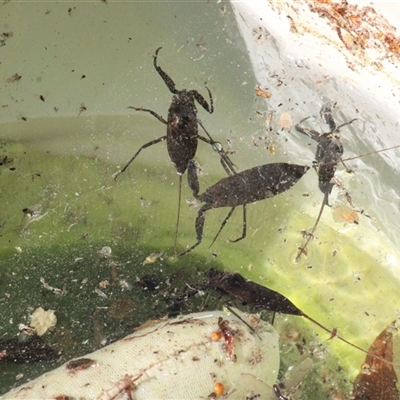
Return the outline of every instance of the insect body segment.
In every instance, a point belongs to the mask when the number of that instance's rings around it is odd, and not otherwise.
[[[180,91],[176,89],[174,81],[157,65],[157,56],[161,47],[156,50],[154,61],[154,66],[157,71],[166,84],[169,90],[175,95],[172,100],[168,113],[167,130],[167,147],[170,158],[177,170],[178,174],[182,174],[186,171],[189,160],[193,159],[196,153],[199,136],[198,131],[197,110],[195,104],[195,99],[210,115],[214,111],[211,91],[207,88],[210,100],[210,106],[202,95],[195,90],[188,91],[184,89]],[[208,139],[201,137],[201,139],[209,143]]]
[[[203,194],[198,196],[199,200],[213,205],[214,208],[219,207],[235,207],[246,203],[250,203],[273,197],[290,189],[303,175],[310,167],[300,165],[280,163],[273,163],[259,166],[249,169],[235,175],[221,179],[218,183],[206,189]]]
[[[214,111],[211,93],[207,87],[210,98],[210,106],[202,95],[195,90],[184,90],[178,91],[173,80],[157,65],[157,56],[161,47],[156,50],[154,58],[154,67],[166,84],[168,88],[174,95],[168,111],[168,116],[167,121],[155,112],[148,109],[133,107],[127,107],[139,111],[148,112],[161,122],[167,125],[167,134],[159,138],[149,142],[142,146],[125,166],[123,169],[114,175],[114,180],[123,172],[124,172],[139,154],[144,149],[154,144],[167,140],[167,147],[169,155],[179,174],[183,174],[186,170],[188,161],[193,158],[197,149],[198,138],[208,143],[214,142],[210,139],[198,135],[198,129],[197,110],[195,104],[195,100],[210,114]]]
[[[205,219],[205,212],[213,208],[228,207],[233,208],[223,222],[217,236],[226,223],[236,207],[242,205],[273,197],[290,189],[307,171],[310,168],[306,166],[283,163],[277,163],[267,164],[249,169],[222,179],[211,187],[207,188],[203,194],[199,195],[199,184],[194,163],[190,160],[188,170],[188,182],[194,196],[199,200],[205,203],[201,208],[198,213],[195,224],[197,239],[196,243],[181,255],[187,254],[200,244],[202,239]],[[244,213],[243,235],[237,241],[246,237],[246,222]]]
[[[153,111],[148,109],[133,107],[127,107],[139,111],[148,112],[168,127],[166,135],[153,140],[141,146],[139,149],[123,168],[113,176],[115,180],[122,173],[123,173],[142,151],[146,148],[161,142],[166,141],[169,156],[179,176],[179,188],[178,211],[175,236],[175,249],[176,246],[179,222],[181,197],[182,176],[185,172],[188,166],[189,161],[193,159],[196,153],[199,139],[209,144],[213,145],[216,143],[205,130],[208,137],[198,135],[198,125],[197,112],[195,100],[210,114],[214,111],[212,98],[210,90],[206,88],[210,98],[210,104],[206,101],[202,95],[195,90],[177,90],[174,82],[157,64],[157,57],[161,47],[156,50],[154,57],[154,67],[165,83],[170,91],[174,94],[170,107],[169,107],[167,120]],[[226,159],[223,165],[227,163],[232,164],[223,150],[218,153]]]

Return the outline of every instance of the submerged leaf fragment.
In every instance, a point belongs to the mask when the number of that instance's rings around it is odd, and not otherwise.
[[[267,90],[268,89],[263,89],[259,86],[257,86],[255,90],[255,95],[259,97],[268,99],[272,97],[272,93]]]
[[[19,338],[5,339],[0,339],[0,363],[15,363],[19,364],[40,362],[45,361],[52,361],[58,358],[58,354],[54,351],[52,347],[41,338],[36,335],[23,342]]]
[[[279,125],[281,129],[284,129],[289,130],[292,128],[293,124],[291,116],[287,111],[284,111],[280,116],[279,121]]]
[[[399,392],[396,385],[398,379],[393,367],[393,335],[392,330],[393,323],[386,328],[381,333],[372,344],[369,350],[364,363],[361,367],[361,371],[355,380],[353,388],[353,396],[355,400],[399,400]]]
[[[125,298],[126,299],[121,299],[113,302],[109,307],[108,312],[109,316],[114,319],[121,320],[132,317],[134,314],[135,308],[136,310],[135,304],[131,299]]]
[[[341,205],[334,208],[333,209],[333,217],[336,222],[341,222],[358,223],[359,219],[358,213],[356,211],[345,205]]]
[[[156,262],[159,258],[161,259],[163,255],[164,252],[163,251],[159,253],[152,253],[148,256],[146,258],[143,262],[143,265],[152,264]]]

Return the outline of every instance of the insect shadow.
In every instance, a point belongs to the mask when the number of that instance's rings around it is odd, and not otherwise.
[[[197,90],[177,90],[174,82],[157,64],[157,57],[161,47],[156,50],[154,57],[154,67],[165,83],[170,91],[174,95],[170,107],[169,107],[167,120],[152,110],[134,107],[127,107],[139,111],[148,112],[164,124],[167,125],[167,134],[142,145],[124,167],[113,175],[114,180],[125,171],[141,152],[143,150],[151,146],[166,140],[168,153],[172,162],[174,165],[179,176],[179,188],[178,209],[174,245],[174,250],[176,254],[176,247],[180,214],[181,197],[182,177],[186,170],[189,162],[193,159],[196,153],[199,139],[207,143],[212,145],[222,158],[224,169],[228,164],[233,170],[233,165],[229,158],[224,151],[220,143],[214,141],[197,118],[197,110],[195,102],[201,105],[210,114],[214,112],[212,96],[210,90],[206,87],[210,100],[210,105],[205,99]],[[198,132],[198,124],[200,124],[208,137],[201,136]]]
[[[351,172],[345,165],[342,159],[343,151],[343,147],[339,133],[341,128],[354,122],[356,118],[337,126],[332,116],[332,109],[335,105],[327,104],[322,107],[319,114],[323,116],[330,129],[329,132],[321,134],[311,129],[303,127],[300,124],[311,117],[309,116],[301,120],[295,127],[297,131],[308,136],[312,139],[317,142],[317,148],[315,156],[314,168],[317,170],[320,190],[324,195],[321,207],[315,223],[311,231],[307,232],[307,238],[305,244],[299,248],[299,252],[296,257],[297,262],[303,254],[307,255],[306,248],[313,236],[323,212],[325,205],[329,205],[329,197],[335,184],[334,178],[338,163],[342,162],[348,172]]]
[[[245,206],[247,204],[273,197],[288,190],[308,171],[309,167],[305,166],[285,163],[275,163],[267,164],[256,167],[237,173],[231,175],[222,179],[212,186],[207,188],[205,192],[199,195],[199,183],[196,171],[196,164],[191,160],[188,165],[188,183],[193,192],[194,197],[198,200],[205,203],[199,210],[195,223],[195,228],[198,241],[179,256],[187,254],[197,247],[202,241],[206,210],[207,211],[214,208],[231,207],[230,211],[225,219],[222,223],[220,228],[212,243],[214,243],[216,239],[228,221],[237,206]],[[247,226],[246,211],[245,207],[243,207],[243,229],[241,237],[230,242],[237,242],[245,238]]]

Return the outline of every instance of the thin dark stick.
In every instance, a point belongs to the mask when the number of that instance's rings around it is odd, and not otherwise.
[[[182,175],[179,175],[179,185],[178,204],[178,208],[176,225],[174,241],[174,254],[175,258],[177,256],[176,251],[177,243],[178,231],[180,219],[181,200],[182,184]]]

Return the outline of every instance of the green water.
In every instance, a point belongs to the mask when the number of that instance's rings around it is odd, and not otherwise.
[[[16,337],[19,323],[29,324],[29,315],[38,307],[55,310],[58,321],[54,331],[43,338],[63,354],[60,362],[89,352],[129,333],[134,326],[163,316],[221,307],[226,300],[217,294],[206,298],[194,297],[186,304],[176,300],[187,291],[187,285],[204,282],[203,271],[211,267],[236,271],[284,294],[306,313],[331,329],[338,327],[341,334],[361,347],[368,348],[376,333],[394,319],[391,308],[383,311],[378,300],[383,286],[388,296],[395,296],[397,285],[376,266],[376,260],[358,248],[356,239],[345,238],[323,224],[318,228],[319,241],[310,243],[310,257],[296,264],[293,260],[302,239],[299,230],[313,224],[313,219],[303,214],[304,183],[316,177],[309,173],[291,191],[272,199],[248,206],[248,237],[237,244],[227,240],[239,236],[242,228],[241,211],[236,212],[213,247],[209,246],[228,210],[220,209],[207,212],[203,243],[189,255],[176,259],[173,252],[179,180],[162,144],[148,150],[115,182],[111,176],[149,136],[154,127],[152,118],[144,121],[114,118],[101,120],[103,127],[131,123],[140,125],[141,131],[133,143],[124,138],[116,145],[125,147],[120,153],[110,151],[116,142],[114,137],[83,135],[64,141],[45,139],[23,144],[4,140],[1,145],[2,155],[8,159],[1,168],[1,238],[0,277],[1,297],[0,334],[2,338]],[[339,393],[349,393],[351,378],[365,357],[363,353],[338,341],[329,341],[329,335],[301,318],[280,316],[277,325],[282,332],[282,376],[288,367],[299,362],[303,353],[312,352],[314,367],[296,398],[306,398],[308,390],[314,393],[331,393],[332,387]],[[198,208],[190,208],[185,200],[193,197],[184,179],[182,208],[178,239],[178,252],[195,243],[194,223]],[[22,365],[1,364],[2,392],[7,391],[21,372],[27,380],[55,366],[54,362]],[[205,188],[224,176],[217,154],[202,144],[197,155],[204,172],[200,177],[201,188]],[[55,130],[77,123],[67,117],[60,126],[50,121]],[[111,258],[104,259],[99,252],[105,246],[112,248]],[[59,295],[44,287],[41,278],[49,285],[62,291]],[[154,291],[143,289],[141,281],[149,282]],[[80,149],[73,155],[68,155],[71,147]],[[320,376],[331,376],[324,384]],[[33,126],[45,120],[32,120]],[[84,119],[83,126],[94,126]],[[154,263],[144,262],[150,256]],[[332,255],[332,242],[337,254]],[[361,278],[354,278],[354,269]],[[121,307],[120,317],[114,316]]]
[[[203,280],[202,270],[213,267],[236,271],[285,295],[309,315],[365,349],[394,318],[399,307],[397,273],[400,257],[397,249],[399,197],[395,191],[398,177],[379,157],[362,159],[367,163],[350,176],[339,167],[337,174],[357,206],[372,217],[361,216],[358,226],[333,221],[331,210],[326,209],[306,257],[296,264],[293,260],[302,241],[301,231],[312,227],[322,199],[315,172],[310,170],[292,190],[276,198],[249,205],[247,238],[235,244],[228,241],[241,235],[241,210],[237,210],[212,248],[208,248],[228,210],[222,209],[207,211],[203,243],[183,259],[172,259],[178,196],[178,178],[162,143],[145,151],[115,183],[111,177],[142,144],[165,134],[165,127],[153,118],[125,108],[131,106],[151,108],[165,117],[172,97],[152,65],[154,50],[163,45],[158,64],[175,80],[178,88],[194,88],[204,95],[206,84],[214,96],[215,113],[208,116],[199,106],[199,115],[214,138],[235,153],[231,157],[240,170],[271,162],[312,163],[316,144],[294,131],[281,131],[277,122],[281,110],[289,110],[295,124],[307,115],[317,115],[321,101],[339,101],[339,122],[353,118],[350,99],[336,90],[334,79],[311,87],[315,97],[308,98],[292,82],[312,83],[297,69],[291,72],[268,56],[260,67],[272,78],[265,82],[257,82],[232,10],[228,2],[124,2],[110,0],[96,3],[48,2],[5,2],[3,31],[14,33],[1,48],[4,76],[1,97],[1,158],[13,159],[13,163],[0,166],[0,338],[16,338],[19,323],[27,324],[32,311],[38,307],[55,309],[58,321],[54,332],[45,334],[44,340],[61,348],[64,358],[79,356],[123,335],[147,319],[174,313],[221,306],[220,298],[193,298],[193,303],[172,309],[175,287],[180,294],[188,284]],[[305,320],[281,316],[277,324],[282,331],[282,372],[299,362],[301,352],[313,354],[314,368],[296,395],[296,399],[348,397],[351,383],[364,359],[364,353],[330,338],[328,334]],[[343,130],[346,156],[369,152],[363,141],[364,122],[373,126],[375,115],[357,104],[359,122]],[[185,204],[193,197],[184,180],[177,251],[182,251],[195,242],[194,223],[198,209]],[[201,191],[224,176],[217,154],[201,142],[196,158],[202,168]],[[0,363],[0,392],[7,391],[21,372],[26,380],[55,365],[46,363],[15,365]],[[160,291],[147,292],[136,280],[152,278],[162,283]],[[258,84],[274,93],[271,100],[257,98],[253,91]],[[119,304],[127,309],[123,319],[116,319],[108,313]],[[112,258],[102,260],[98,253],[106,245],[112,249]],[[62,291],[62,297],[42,287],[41,278],[49,285]],[[285,85],[275,83],[275,73],[288,75]],[[272,36],[260,51],[271,49],[278,45]],[[268,130],[264,120],[270,110],[276,113]],[[152,264],[144,264],[144,260],[152,254],[163,254]],[[311,129],[325,129],[316,119],[309,120]],[[16,72],[22,77],[18,82],[7,82]],[[272,143],[277,149],[274,155],[267,150]],[[279,49],[279,57],[286,59],[285,51]],[[82,103],[87,109],[78,116]]]
[[[173,167],[166,162],[167,169],[142,164],[140,160],[115,182],[110,177],[117,168],[98,157],[61,155],[54,151],[43,152],[22,144],[3,142],[2,151],[10,162],[1,167],[1,255],[0,263],[1,307],[0,334],[2,338],[16,337],[19,323],[29,324],[29,315],[38,307],[55,310],[58,321],[53,332],[45,334],[43,339],[63,354],[58,362],[20,365],[0,365],[3,373],[2,393],[10,388],[18,374],[25,375],[18,383],[35,376],[69,358],[80,356],[131,332],[132,328],[150,319],[209,308],[220,308],[227,299],[220,296],[191,297],[189,302],[178,300],[187,293],[186,283],[192,286],[204,282],[203,272],[210,267],[234,270],[276,289],[286,295],[307,313],[329,326],[329,319],[348,321],[345,314],[340,318],[334,318],[335,310],[326,306],[323,300],[329,295],[331,275],[339,274],[344,282],[349,274],[340,262],[342,256],[340,250],[334,263],[323,271],[315,264],[304,269],[291,261],[296,250],[296,224],[308,225],[309,221],[298,213],[293,216],[299,194],[296,188],[280,197],[249,206],[249,229],[247,238],[235,245],[226,240],[241,233],[241,212],[234,216],[212,249],[208,247],[226,213],[226,209],[210,211],[207,216],[203,243],[192,253],[179,259],[173,258],[173,251],[177,204],[177,176]],[[299,317],[278,317],[277,327],[282,331],[282,377],[287,367],[300,361],[301,355],[312,350],[314,368],[298,395],[300,399],[310,387],[323,393],[329,386],[348,394],[350,368],[346,357],[357,357],[362,361],[363,354],[339,342],[327,342],[328,335]],[[194,222],[197,211],[183,203],[177,248],[181,250],[195,241]],[[329,301],[344,304],[353,296],[358,296],[356,284],[351,294],[337,285]],[[209,148],[207,158],[216,175],[223,176],[223,171]],[[213,173],[200,178],[204,187],[218,179]],[[101,257],[101,250],[105,245],[112,249],[111,258]],[[160,153],[161,161],[167,154],[161,144],[152,155]],[[329,383],[320,381],[321,371],[329,371]],[[191,198],[189,188],[184,184],[183,199]],[[61,295],[44,287],[43,280],[49,285],[60,290]],[[322,282],[326,284],[324,292],[311,289]],[[321,235],[330,235],[329,229],[321,227]],[[203,148],[199,158],[204,158],[208,148]],[[352,325],[353,332],[360,333],[362,329]],[[32,211],[32,216],[21,212],[27,208]],[[148,282],[152,290],[146,289],[142,282]],[[332,346],[339,355],[330,354]],[[155,263],[145,263],[148,256]],[[353,256],[346,250],[346,257]]]
[[[35,376],[70,358],[80,356],[128,334],[133,328],[149,319],[204,309],[220,308],[227,299],[218,294],[190,297],[190,301],[182,301],[181,297],[188,293],[186,284],[193,285],[204,282],[203,271],[211,267],[237,269],[250,263],[250,248],[247,255],[239,247],[225,243],[227,235],[240,231],[240,215],[230,223],[215,251],[207,247],[226,211],[211,214],[207,221],[204,243],[193,254],[177,259],[172,257],[176,214],[177,178],[172,165],[161,174],[160,170],[138,163],[115,183],[111,178],[113,167],[94,157],[55,155],[48,152],[43,153],[21,144],[2,142],[2,151],[9,161],[1,168],[1,238],[0,279],[1,293],[0,335],[3,339],[16,337],[19,323],[29,325],[29,316],[38,307],[55,310],[57,324],[53,332],[45,334],[44,340],[62,353],[61,360],[22,365],[1,364],[1,393],[5,392],[13,385],[18,374],[25,375],[18,383]],[[179,240],[180,250],[194,241],[194,219],[196,212],[183,204]],[[304,322],[291,318],[291,324],[311,341],[309,329]],[[276,205],[270,219],[279,219],[286,213],[290,204]],[[101,257],[101,249],[107,245],[112,249],[111,258]],[[287,363],[300,357],[294,353],[286,356]],[[50,290],[43,285],[43,281],[58,291]],[[183,198],[187,198],[188,190],[185,184]],[[22,212],[27,208],[32,211],[32,215]],[[154,263],[144,261],[150,256]],[[283,342],[284,348],[294,346]],[[248,241],[254,245],[254,236]]]

